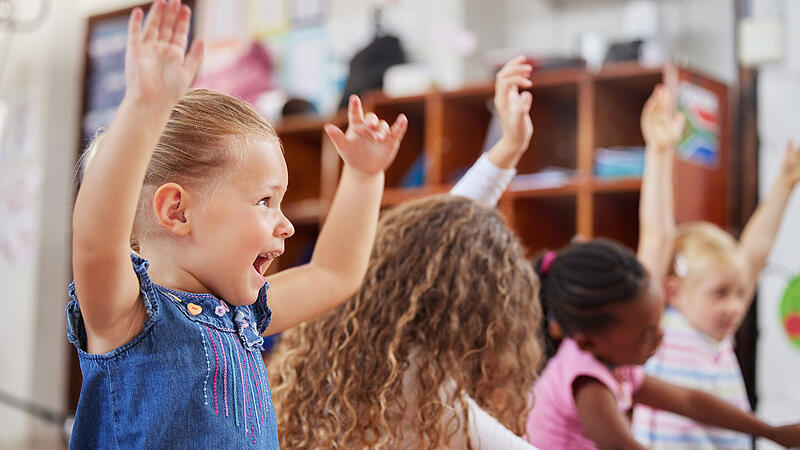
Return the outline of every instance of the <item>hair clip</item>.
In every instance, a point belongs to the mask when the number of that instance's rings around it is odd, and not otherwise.
[[[682,278],[688,275],[689,271],[688,263],[684,257],[680,253],[676,253],[674,260],[674,264],[673,268],[674,272],[678,277]]]
[[[543,275],[547,275],[551,267],[553,262],[556,258],[557,252],[552,250],[545,253],[540,264],[540,273]]]

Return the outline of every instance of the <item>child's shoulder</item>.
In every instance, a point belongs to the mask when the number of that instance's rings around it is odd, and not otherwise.
[[[614,379],[613,374],[609,368],[600,362],[590,353],[581,349],[574,340],[567,338],[562,341],[555,356],[549,361],[542,375],[542,382],[554,385],[571,385],[577,378],[584,376],[597,379],[604,384],[614,384]]]

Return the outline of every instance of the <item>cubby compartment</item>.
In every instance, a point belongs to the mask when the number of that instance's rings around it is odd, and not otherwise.
[[[428,164],[425,157],[426,115],[426,96],[420,96],[397,98],[386,97],[381,94],[376,94],[365,97],[365,112],[374,112],[381,119],[386,121],[389,125],[393,124],[399,114],[404,114],[408,119],[408,128],[397,155],[393,163],[386,171],[386,185],[387,189],[396,188],[413,188],[422,186],[426,184],[426,172]]]
[[[627,191],[605,191],[596,192],[593,197],[593,237],[602,237],[617,241],[636,251],[638,243],[639,221],[639,189]]]
[[[576,196],[569,194],[552,196],[542,196],[538,195],[526,196],[515,196],[513,200],[513,209],[511,213],[511,225],[518,234],[529,256],[533,256],[544,250],[551,249],[557,249],[569,243],[576,233]]]
[[[544,169],[555,167],[575,170],[577,166],[578,94],[578,86],[577,81],[568,76],[562,84],[549,84],[537,85],[537,79],[534,75],[533,97],[532,116],[534,131],[530,146],[521,159],[517,168],[518,174],[528,174],[540,172]]]
[[[644,142],[641,132],[640,117],[643,106],[657,84],[662,82],[662,69],[642,69],[638,68],[634,70],[611,70],[597,75],[594,81],[594,109],[593,120],[595,141],[594,148],[624,146],[643,146]]]

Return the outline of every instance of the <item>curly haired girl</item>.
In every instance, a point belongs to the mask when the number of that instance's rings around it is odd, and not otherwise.
[[[459,196],[442,195],[412,202],[389,211],[381,220],[365,281],[358,293],[331,313],[286,332],[273,361],[273,396],[277,409],[281,444],[287,448],[533,448],[517,435],[523,434],[530,401],[524,393],[531,391],[541,354],[536,325],[541,320],[537,280],[516,236],[509,230],[499,213],[486,207],[495,203],[513,175],[513,167],[527,148],[532,131],[529,112],[532,96],[517,91],[517,85],[529,87],[529,67],[518,57],[498,73],[495,103],[504,125],[504,137],[465,176],[451,192],[476,199],[485,206]]]

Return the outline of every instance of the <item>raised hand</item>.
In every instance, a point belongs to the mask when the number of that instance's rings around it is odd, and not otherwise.
[[[685,118],[683,114],[675,111],[673,93],[663,85],[657,85],[644,107],[641,116],[641,125],[643,136],[647,146],[662,151],[674,150],[681,139],[685,123]]]
[[[529,88],[533,85],[529,78],[533,67],[525,62],[524,56],[518,56],[504,65],[496,76],[494,104],[502,123],[503,133],[503,138],[512,147],[519,150],[524,150],[528,148],[533,132],[533,125],[530,115],[532,100],[532,95],[530,91],[519,92],[519,88]]]
[[[784,158],[781,169],[781,175],[784,176],[787,181],[793,189],[800,180],[800,145],[796,145],[790,140],[787,144]]]
[[[385,170],[395,158],[408,124],[407,118],[403,114],[399,115],[391,126],[372,113],[364,114],[360,100],[356,95],[352,95],[349,100],[348,109],[348,127],[346,132],[342,132],[339,128],[332,124],[325,125],[325,131],[333,142],[339,154],[347,165],[360,172],[370,175],[376,175]]]
[[[190,85],[199,68],[202,58],[202,44],[199,40],[194,42],[189,52],[185,54],[187,43],[191,12],[189,7],[181,4],[180,0],[155,0],[151,7],[145,24],[142,29],[143,11],[136,7],[130,15],[128,37],[125,60],[126,97],[134,100],[171,106],[176,103]]]

